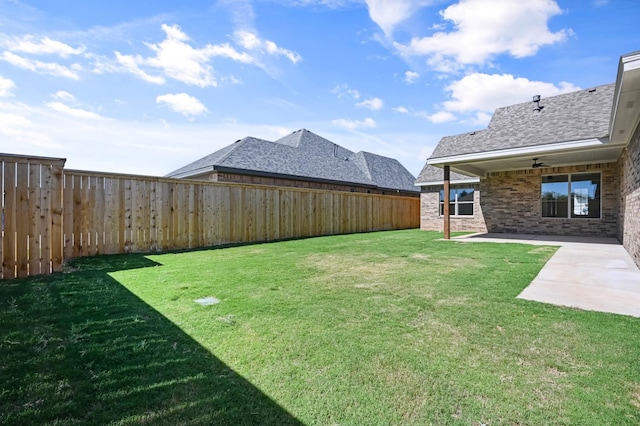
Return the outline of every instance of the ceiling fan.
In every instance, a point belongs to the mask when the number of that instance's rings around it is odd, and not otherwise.
[[[533,163],[531,167],[535,169],[538,168],[543,167],[547,167],[549,166],[541,162],[537,162],[538,158],[533,158]]]

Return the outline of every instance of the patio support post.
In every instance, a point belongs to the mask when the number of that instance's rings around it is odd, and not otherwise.
[[[444,169],[444,198],[443,202],[444,228],[444,239],[450,239],[450,166],[445,164]]]

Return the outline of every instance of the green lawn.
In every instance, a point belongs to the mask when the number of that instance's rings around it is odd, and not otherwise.
[[[469,425],[640,424],[640,319],[557,307],[515,299],[553,253],[555,248],[510,244],[439,242],[440,234],[412,230],[329,237],[229,248],[157,255],[121,255],[82,259],[70,264],[64,274],[0,283],[0,424],[262,424],[373,425],[402,424]],[[216,297],[221,303],[203,307],[193,301],[205,297]]]

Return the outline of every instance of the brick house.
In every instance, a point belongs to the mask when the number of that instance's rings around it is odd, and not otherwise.
[[[355,192],[418,197],[420,192],[414,185],[415,177],[395,159],[361,151],[355,153],[340,146],[305,129],[301,129],[274,142],[251,137],[247,137],[168,174],[167,177],[196,179],[217,182],[231,182]]]
[[[547,98],[534,97],[534,101],[496,109],[487,129],[442,138],[418,177],[415,184],[421,188],[421,228],[427,230],[461,231],[617,237],[640,266],[640,85],[640,51],[621,56],[616,83]],[[446,219],[445,202],[449,205],[449,215]],[[449,187],[448,195],[443,189]]]

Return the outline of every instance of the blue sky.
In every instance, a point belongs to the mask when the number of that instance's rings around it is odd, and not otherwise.
[[[153,175],[163,175],[248,135],[271,141],[303,127],[354,151],[362,150],[396,158],[416,176],[441,137],[486,127],[495,107],[530,101],[533,95],[549,96],[615,81],[619,56],[640,49],[640,4],[635,0],[456,0],[195,0],[191,1],[135,0],[38,0],[0,0],[0,152],[67,158],[67,168]]]

